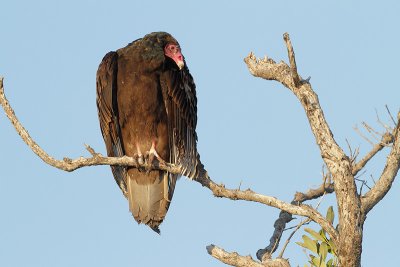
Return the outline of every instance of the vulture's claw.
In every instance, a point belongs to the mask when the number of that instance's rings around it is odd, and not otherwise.
[[[138,156],[138,160],[139,164],[143,165],[145,163],[144,158],[142,154],[139,154]]]
[[[166,164],[166,161],[161,158],[157,152],[155,148],[155,142],[153,142],[151,147],[149,151],[147,152],[146,153],[147,162],[149,165],[147,169],[147,172],[150,172],[153,166],[154,158],[155,158],[161,163]]]
[[[144,158],[142,154],[135,154],[134,153],[133,158],[135,162],[138,166],[137,168],[139,172],[144,171],[144,168],[141,166],[138,165],[143,165],[144,163]]]

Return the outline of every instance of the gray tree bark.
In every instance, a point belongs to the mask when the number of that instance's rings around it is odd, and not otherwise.
[[[293,49],[288,33],[283,35],[288,51],[290,66],[283,62],[277,63],[270,59],[257,59],[252,53],[244,59],[252,75],[269,80],[274,80],[279,82],[294,93],[302,105],[307,116],[309,123],[322,157],[333,179],[334,191],[336,195],[339,218],[339,225],[335,240],[338,250],[337,254],[340,266],[361,266],[361,262],[363,227],[367,213],[386,195],[397,174],[400,161],[399,121],[397,121],[396,128],[390,133],[386,133],[382,138],[381,143],[374,146],[373,150],[358,163],[354,165],[335,140],[320,106],[317,95],[312,88],[309,80],[303,80],[298,73]],[[378,181],[372,189],[364,195],[358,194],[354,176],[371,158],[387,144],[392,142],[394,142],[384,170]]]

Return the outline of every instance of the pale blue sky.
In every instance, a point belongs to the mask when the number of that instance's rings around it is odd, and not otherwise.
[[[230,1],[82,1],[8,1],[1,4],[0,75],[4,76],[6,93],[19,118],[39,145],[57,158],[87,156],[83,143],[89,144],[99,152],[106,152],[98,124],[95,100],[95,73],[103,55],[153,31],[168,31],[178,39],[197,85],[199,150],[203,161],[213,179],[230,187],[250,188],[255,191],[290,201],[295,193],[320,184],[322,161],[301,106],[290,92],[278,83],[255,78],[250,75],[242,59],[251,51],[260,57],[266,54],[276,60],[288,60],[282,36],[289,31],[296,53],[299,72],[304,78],[309,76],[337,141],[346,148],[346,137],[354,147],[360,146],[361,156],[372,147],[352,129],[364,120],[377,128],[375,108],[386,123],[385,103],[396,113],[399,108],[400,94],[397,81],[400,57],[399,46],[400,4],[396,1],[320,1]],[[0,114],[0,266],[66,266],[223,266],[205,252],[206,245],[213,243],[231,251],[235,250],[243,255],[253,254],[267,244],[279,211],[259,204],[215,198],[197,183],[182,178],[178,183],[170,210],[161,228],[161,237],[142,225],[138,226],[128,211],[128,205],[117,187],[107,166],[86,168],[69,174],[45,165],[19,138],[4,114]],[[397,180],[388,195],[369,215],[365,227],[363,254],[363,266],[391,266],[398,249],[400,235],[394,226],[400,219],[398,212],[400,189]],[[303,266],[307,258],[298,246],[291,242],[285,254],[293,266]],[[372,184],[371,176],[378,179],[386,152],[368,165],[362,177]],[[325,198],[320,208],[323,214],[334,198],[330,196]],[[302,232],[294,236],[294,241],[300,241]]]

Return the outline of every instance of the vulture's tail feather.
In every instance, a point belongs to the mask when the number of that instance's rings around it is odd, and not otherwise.
[[[139,171],[136,169],[130,169],[128,172],[127,182],[129,207],[135,220],[139,223],[143,223],[147,225],[156,232],[160,234],[159,226],[164,219],[168,210],[173,194],[177,177],[178,176],[164,171],[152,171],[148,173]]]

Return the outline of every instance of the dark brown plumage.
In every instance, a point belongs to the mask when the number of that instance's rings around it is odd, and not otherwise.
[[[154,157],[182,166],[184,171],[180,174],[193,178],[203,167],[200,161],[196,146],[197,101],[194,82],[181,53],[179,44],[170,34],[163,32],[156,32],[147,35],[114,52],[109,52],[103,59],[97,71],[97,104],[100,124],[108,155],[117,157],[125,155],[134,157],[140,162],[144,160],[152,161]],[[158,233],[159,226],[167,213],[174,191],[178,175],[156,170],[148,171],[116,166],[111,166],[112,172],[116,181],[123,193],[128,199],[130,210],[138,223],[145,223]]]

